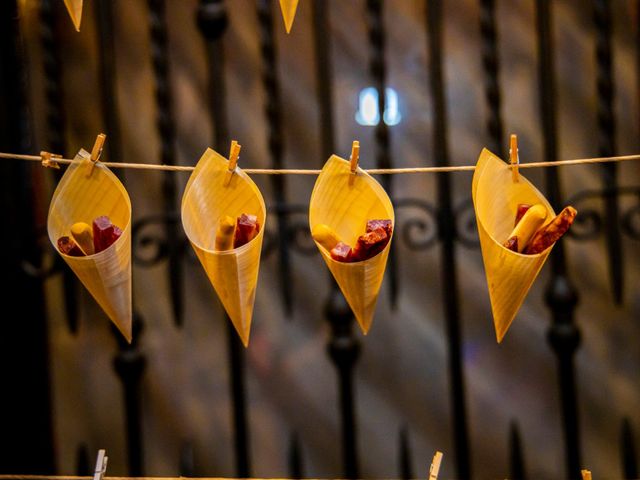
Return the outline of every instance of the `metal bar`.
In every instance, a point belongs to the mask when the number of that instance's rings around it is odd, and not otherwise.
[[[526,480],[527,476],[526,475],[524,457],[522,446],[521,437],[518,425],[515,421],[512,421],[510,425],[509,436],[509,459],[510,473],[509,478],[512,480]]]
[[[56,471],[50,385],[48,333],[42,279],[28,275],[22,267],[23,260],[39,266],[42,255],[38,242],[40,236],[36,226],[43,220],[36,216],[37,203],[42,197],[32,167],[21,164],[4,165],[0,177],[0,206],[3,211],[3,231],[7,232],[0,254],[0,264],[8,281],[0,291],[0,300],[3,310],[3,332],[0,336],[0,381],[4,394],[0,396],[0,423],[4,440],[0,463],[0,470],[4,473],[35,474],[52,473]],[[0,120],[0,148],[24,152],[29,150],[31,137],[24,57],[20,27],[21,18],[17,0],[0,1]]]
[[[326,315],[332,325],[331,339],[328,345],[327,349],[331,359],[338,371],[338,378],[339,402],[342,422],[341,435],[342,439],[343,473],[344,478],[352,479],[359,478],[359,468],[357,442],[357,427],[355,406],[355,397],[353,377],[353,371],[360,352],[360,343],[353,334],[352,328],[354,323],[351,310],[343,296],[337,289],[332,289],[332,293],[326,309]]]
[[[441,262],[440,266],[444,313],[448,346],[449,376],[451,392],[453,436],[456,465],[456,477],[471,479],[470,448],[468,434],[467,415],[465,405],[465,387],[461,354],[461,335],[458,286],[456,267],[455,248],[456,229],[452,201],[452,187],[449,175],[439,175],[437,179],[438,221],[441,243]],[[433,134],[434,144],[432,153],[437,166],[449,166],[449,159],[447,136],[447,123],[442,58],[443,47],[442,40],[443,31],[442,4],[441,0],[427,0],[427,9],[426,13],[428,46],[430,90],[434,111]]]
[[[171,165],[176,164],[175,137],[175,124],[172,104],[173,100],[169,67],[168,35],[165,0],[148,0],[152,60],[155,88],[155,96],[157,111],[157,129],[161,144],[160,164]],[[167,273],[169,278],[170,294],[171,303],[175,324],[180,327],[183,323],[183,274],[181,240],[180,228],[177,222],[167,221],[165,227],[168,257]],[[164,212],[170,215],[177,215],[178,198],[175,177],[168,171],[163,176],[162,187],[164,206]]]
[[[329,275],[331,288],[325,309],[325,315],[331,327],[331,334],[327,348],[329,354],[337,370],[341,426],[343,470],[343,477],[348,478],[357,478],[359,471],[357,449],[357,432],[354,400],[353,369],[359,353],[359,343],[353,334],[354,317],[333,277]],[[331,44],[327,4],[326,0],[313,0],[313,31],[317,70],[317,91],[320,119],[321,146],[323,161],[335,152],[335,140],[333,126],[332,82],[330,52]]]
[[[412,464],[412,456],[407,427],[403,426],[400,430],[399,439],[399,478],[406,480],[412,479],[414,478]]]
[[[207,48],[210,88],[209,92],[210,112],[213,121],[215,145],[218,151],[225,151],[229,146],[229,136],[227,123],[226,86],[224,80],[224,47],[223,38],[228,25],[228,18],[225,2],[221,0],[201,0],[198,7],[197,16],[198,27],[206,42]],[[249,435],[246,408],[244,376],[245,369],[243,348],[240,340],[229,318],[225,312],[229,352],[229,368],[236,475],[242,478],[250,477]]]
[[[594,22],[596,29],[596,70],[598,145],[598,152],[600,156],[614,156],[616,151],[615,142],[616,123],[613,109],[615,88],[612,69],[613,58],[611,40],[612,35],[611,14],[610,0],[593,0],[594,16]],[[602,167],[602,181],[605,193],[604,199],[605,207],[605,213],[603,219],[611,283],[615,302],[621,304],[624,290],[623,253],[620,225],[619,200],[616,190],[617,184],[617,164],[606,164]]]
[[[386,36],[383,19],[384,0],[367,0],[367,20],[370,51],[369,70],[374,83],[374,87],[378,94],[378,105],[379,121],[375,127],[376,153],[376,168],[392,168],[392,161],[390,153],[390,138],[388,126],[384,120],[384,114],[386,106],[386,73],[385,50]],[[392,242],[385,275],[388,282],[391,305],[395,307],[399,288],[398,283],[397,266],[394,243]],[[381,179],[382,184],[391,198],[392,192],[392,179],[389,175]]]
[[[40,0],[39,25],[40,40],[43,54],[42,58],[45,81],[44,85],[46,104],[47,147],[53,152],[64,156],[66,152],[65,131],[66,117],[64,107],[64,94],[62,82],[62,64],[59,49],[60,45],[57,27],[57,22],[60,3],[55,1],[55,7],[52,0]],[[67,322],[70,332],[76,334],[78,330],[78,280],[65,262],[62,267],[63,285],[63,295]],[[53,170],[55,179],[59,181],[62,176],[62,171]]]
[[[289,478],[296,479],[300,479],[304,477],[304,473],[302,461],[302,455],[299,442],[298,436],[295,432],[291,434],[289,442],[288,462],[289,470]]]
[[[497,43],[497,32],[495,14],[495,0],[480,0],[480,30],[482,42],[482,61],[484,77],[485,97],[488,109],[488,114],[486,122],[487,129],[490,139],[491,150],[505,158],[504,153],[506,149],[504,142],[503,125],[501,114],[501,93],[499,79],[499,59]]]
[[[139,314],[134,313],[133,322],[133,341],[128,345],[119,332],[114,327],[113,331],[120,349],[113,359],[113,368],[122,382],[125,411],[126,439],[129,475],[139,477],[144,475],[141,400],[140,392],[142,376],[146,367],[146,358],[140,350],[139,345],[143,328],[142,319]]]
[[[629,418],[625,418],[623,421],[621,435],[621,455],[623,475],[625,479],[638,479],[638,468],[636,455],[635,440],[633,432]]]
[[[268,131],[268,147],[272,168],[283,168],[283,144],[279,79],[277,72],[276,49],[273,25],[272,0],[257,0],[257,9],[260,31],[260,43],[263,66],[262,71],[262,78],[266,94],[265,112]],[[280,292],[284,305],[286,314],[290,316],[293,306],[293,282],[291,282],[291,272],[289,244],[289,224],[287,215],[277,215],[277,222],[278,231],[279,275]],[[271,181],[273,186],[276,209],[286,203],[286,186],[284,176],[272,176]]]
[[[572,319],[577,301],[577,294],[567,275],[565,253],[563,241],[558,241],[551,255],[552,277],[546,292],[546,301],[551,310],[552,322],[547,333],[549,342],[557,357],[561,406],[566,460],[566,473],[568,477],[577,479],[581,477],[580,442],[578,423],[578,407],[576,399],[576,385],[573,361],[573,357],[580,343],[580,334]],[[544,160],[555,158],[557,153],[557,133],[555,113],[556,98],[555,91],[555,70],[553,66],[552,12],[550,3],[546,0],[536,0],[536,22],[538,45],[538,73],[544,154]],[[546,169],[545,174],[547,197],[555,210],[561,206],[561,196],[558,172],[554,169]]]
[[[102,159],[117,162],[122,161],[121,148],[121,143],[116,82],[116,63],[114,41],[113,18],[113,0],[97,0],[95,3],[97,12],[96,19],[97,23],[99,60],[98,64],[102,110],[105,128],[109,139],[105,146],[106,154]]]

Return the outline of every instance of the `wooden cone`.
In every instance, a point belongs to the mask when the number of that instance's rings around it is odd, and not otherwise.
[[[52,244],[126,339],[130,343],[132,339],[131,268],[131,203],[126,189],[117,177],[106,167],[100,163],[94,164],[89,160],[90,155],[82,149],[75,158],[78,162],[70,165],[57,186],[52,199],[48,216],[48,234]],[[77,222],[84,222],[91,225],[94,219],[106,214],[114,224],[122,229],[122,235],[108,248],[98,253],[84,257],[74,257],[61,254],[57,248],[58,237],[69,235],[71,226]]]
[[[473,178],[472,193],[483,259],[490,297],[497,341],[501,342],[550,252],[551,248],[539,254],[531,255],[520,254],[507,249],[501,244],[507,239],[513,228],[518,204],[542,204],[547,210],[547,218],[552,219],[555,215],[554,211],[543,195],[527,180],[520,173],[518,182],[514,182],[510,167],[487,149],[483,149],[478,160]]]
[[[83,0],[64,0],[64,2],[75,28],[79,33],[82,17]]]
[[[299,0],[280,0],[280,4],[284,21],[287,34],[289,34],[292,28],[293,23],[295,18],[296,12],[298,6]]]
[[[309,221],[311,230],[318,224],[325,224],[332,228],[343,242],[355,247],[357,238],[365,232],[366,222],[373,219],[390,219],[395,227],[394,211],[390,199],[380,184],[358,167],[356,176],[350,172],[350,162],[334,155],[326,163],[315,184],[310,201]],[[332,259],[328,251],[316,243],[324,259],[352,310],[362,330],[366,334],[371,326],[378,296],[385,270],[391,243],[391,239],[384,250],[373,258],[361,262],[349,263],[338,262]]]
[[[266,209],[263,198],[257,186],[247,175],[238,168],[232,176],[228,169],[228,161],[215,151],[208,148],[199,161],[188,182],[182,200],[182,219],[184,230],[222,303],[244,345],[248,346],[266,218]],[[243,246],[235,249],[220,252],[214,250],[215,237],[219,219],[227,215],[236,218],[243,213],[257,215],[260,228],[258,236]]]

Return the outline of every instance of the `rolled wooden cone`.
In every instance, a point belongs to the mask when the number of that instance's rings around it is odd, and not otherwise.
[[[355,247],[358,237],[364,233],[367,221],[374,219],[391,219],[395,231],[395,222],[394,209],[388,196],[380,184],[365,172],[358,168],[356,176],[350,172],[350,162],[334,155],[326,163],[316,181],[310,201],[309,219],[311,232],[318,224],[324,224],[330,227],[343,242]],[[378,296],[385,270],[391,243],[391,239],[383,251],[368,260],[352,263],[337,262],[331,258],[329,251],[316,242],[324,260],[334,277],[352,310],[364,334],[367,334],[371,326]]]
[[[299,0],[280,0],[280,4],[283,17],[287,34],[290,33],[295,18],[296,12],[298,6]]]
[[[83,0],[64,0],[65,5],[76,30],[79,32],[82,18]]]
[[[120,181],[108,168],[101,164],[93,165],[88,152],[81,150],[75,158],[77,163],[70,164],[55,190],[50,206],[48,217],[48,234],[51,242],[56,248],[58,238],[68,234],[70,225],[81,222],[91,225],[94,218],[107,214],[114,224],[122,228],[122,235],[108,248],[96,254],[80,257],[60,254],[129,343],[132,339],[131,268],[131,205],[128,193]],[[90,176],[86,174],[92,167],[93,171]]]
[[[253,181],[239,167],[229,181],[227,160],[215,151],[207,149],[196,166],[187,184],[182,201],[182,219],[184,230],[205,271],[242,341],[248,347],[266,218],[266,209],[262,195]],[[216,232],[221,218],[229,216],[235,219],[243,213],[257,215],[260,228],[259,235],[243,246],[223,251],[216,251],[215,244]]]
[[[510,166],[486,149],[483,149],[477,162],[472,184],[472,194],[483,259],[489,292],[497,341],[501,342],[522,304],[528,292],[550,253],[550,248],[540,254],[526,255],[511,251],[503,246],[512,231],[518,204],[542,204],[547,210],[547,219],[554,218],[555,214],[545,197],[520,173],[518,182],[513,182]]]

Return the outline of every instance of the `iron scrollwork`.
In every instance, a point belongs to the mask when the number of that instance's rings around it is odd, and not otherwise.
[[[603,214],[599,209],[594,206],[589,205],[589,201],[598,200],[603,201],[612,196],[620,197],[625,196],[635,196],[638,203],[620,214],[621,231],[632,239],[640,240],[640,187],[619,187],[615,189],[608,188],[602,189],[591,189],[580,192],[568,200],[567,203],[573,205],[579,212],[573,226],[569,231],[569,235],[574,239],[580,241],[592,240],[598,237],[603,233],[604,223]]]

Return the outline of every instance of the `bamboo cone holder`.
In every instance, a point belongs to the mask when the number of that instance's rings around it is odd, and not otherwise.
[[[505,335],[550,252],[551,247],[539,254],[527,255],[513,252],[502,245],[513,229],[515,216],[518,204],[530,204],[541,203],[547,210],[547,220],[554,218],[555,213],[543,194],[520,174],[517,180],[513,178],[511,168],[499,158],[486,149],[483,149],[477,162],[472,184],[472,194],[483,259],[489,292],[497,341],[501,342]]]
[[[76,30],[79,32],[82,18],[83,0],[64,0],[65,5],[73,23]]]
[[[77,162],[70,164],[54,192],[48,215],[48,232],[51,243],[112,321],[129,343],[132,339],[131,262],[131,203],[126,189],[117,177],[106,167],[100,163],[94,164],[86,151],[81,150],[75,158]],[[106,214],[115,226],[122,228],[122,235],[108,248],[98,253],[84,257],[74,257],[61,254],[57,248],[58,237],[70,235],[70,226],[76,222],[84,222],[91,225],[95,218]]]
[[[332,228],[343,242],[355,247],[357,238],[365,232],[366,222],[372,219],[391,219],[395,230],[395,218],[392,204],[386,192],[378,182],[358,167],[355,174],[351,173],[350,162],[334,155],[325,164],[315,184],[310,201],[309,221],[311,230],[318,224],[325,224]],[[364,334],[367,334],[371,326],[378,296],[385,270],[392,238],[384,250],[370,259],[353,263],[344,263],[333,260],[328,251],[316,242],[318,248],[352,310]]]
[[[295,18],[296,12],[298,6],[299,0],[280,0],[280,4],[283,17],[287,34],[289,34],[292,28],[293,23]]]
[[[248,347],[266,218],[266,209],[263,198],[257,186],[241,169],[237,168],[231,174],[228,160],[213,150],[207,149],[196,166],[187,184],[182,201],[182,221],[184,230],[206,273],[244,345]],[[219,219],[226,215],[236,218],[243,213],[257,215],[260,226],[260,232],[254,239],[241,247],[225,251],[214,251],[216,231]]]

